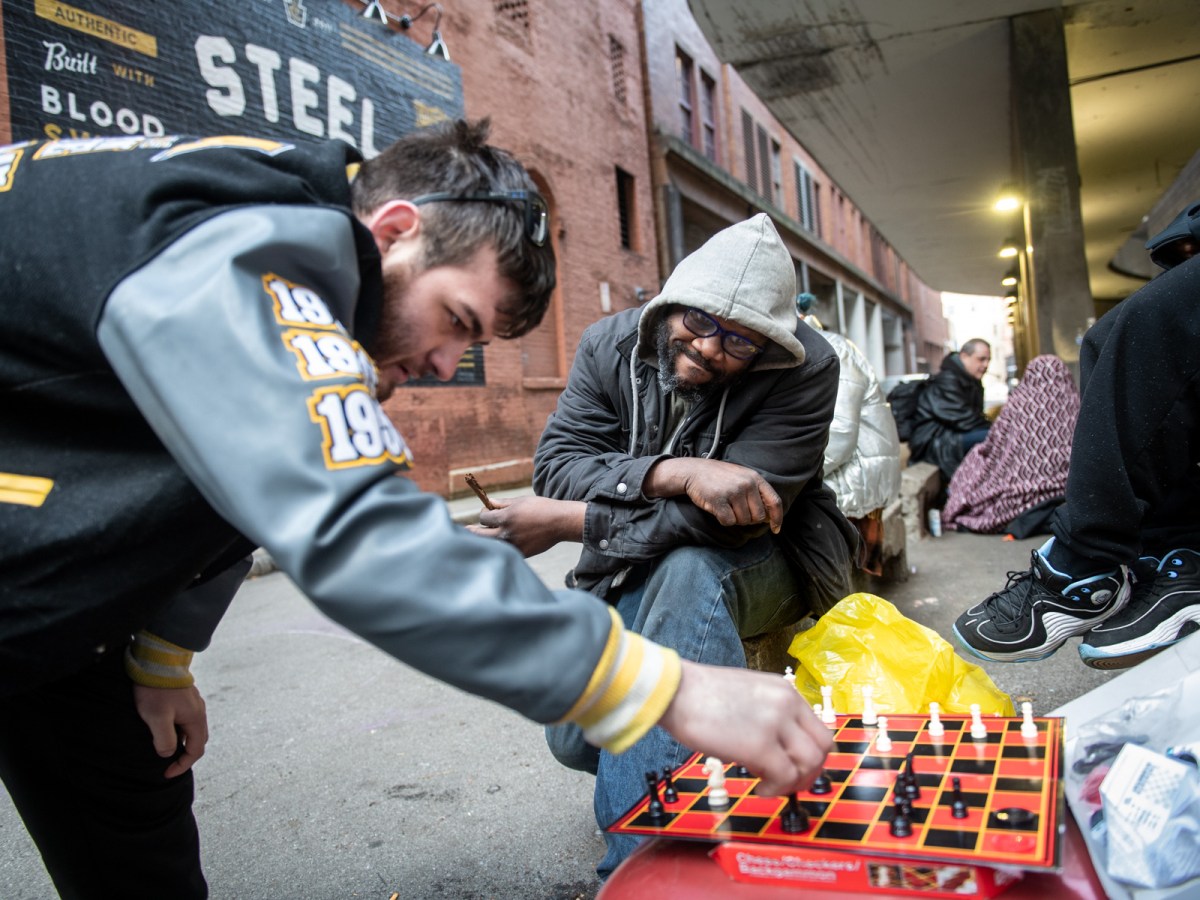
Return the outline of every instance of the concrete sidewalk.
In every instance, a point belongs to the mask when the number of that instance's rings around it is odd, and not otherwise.
[[[595,897],[594,865],[603,851],[591,813],[591,778],[557,766],[545,748],[539,727],[498,706],[455,690],[385,656],[322,617],[280,572],[247,580],[208,651],[198,656],[194,669],[208,704],[212,736],[205,758],[197,765],[197,803],[205,863],[213,900],[342,900],[346,898],[519,898],[523,900],[572,900]],[[909,560],[916,571],[908,581],[879,591],[907,615],[946,636],[959,611],[1004,585],[1006,570],[1024,568],[1041,538],[1011,543],[992,536],[950,534],[909,545]],[[1045,714],[1113,677],[1084,667],[1075,653],[1077,638],[1046,661],[1015,665],[983,664],[1002,691],[1032,700],[1036,714]],[[0,792],[0,899],[39,900],[55,897],[38,857],[6,795]],[[578,545],[562,545],[529,561],[548,585],[557,588],[577,556]],[[472,497],[449,504],[456,520],[470,521],[480,508]]]

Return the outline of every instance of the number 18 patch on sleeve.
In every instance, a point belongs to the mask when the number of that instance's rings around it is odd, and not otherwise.
[[[320,296],[307,287],[268,273],[263,278],[263,287],[274,303],[275,320],[281,327],[281,341],[295,358],[300,377],[315,384],[308,401],[309,417],[321,429],[323,458],[328,469],[339,469],[390,462],[406,469],[411,468],[411,454],[404,440],[384,412],[375,396],[377,373],[373,361],[357,341],[353,340]]]

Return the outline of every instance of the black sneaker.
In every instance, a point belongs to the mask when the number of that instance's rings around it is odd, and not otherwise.
[[[1137,664],[1200,628],[1200,553],[1189,549],[1179,549],[1166,554],[1162,559],[1142,558],[1135,567],[1136,580],[1130,602],[1120,613],[1089,631],[1079,648],[1080,655],[1086,665],[1100,669],[1119,669]]]
[[[953,627],[954,635],[973,655],[997,661],[1032,661],[1049,657],[1070,637],[1086,632],[1121,609],[1127,602],[1131,590],[1128,569],[1124,565],[1111,572],[1072,581],[1070,577],[1053,569],[1044,557],[1036,550],[1031,553],[1031,569],[1024,572],[1009,572],[1007,586],[961,614]]]

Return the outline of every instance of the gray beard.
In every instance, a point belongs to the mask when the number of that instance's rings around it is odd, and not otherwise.
[[[683,344],[671,341],[666,318],[660,320],[656,329],[655,340],[658,359],[658,380],[660,388],[665,394],[674,393],[687,403],[694,404],[723,389],[731,379],[716,376],[708,382],[698,385],[684,384],[678,376],[676,363],[679,356],[684,355],[711,372],[706,361],[698,354],[687,353]]]

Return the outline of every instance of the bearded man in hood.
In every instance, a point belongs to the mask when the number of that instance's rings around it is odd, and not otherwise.
[[[583,543],[582,553],[567,582],[599,595],[615,606],[629,628],[678,651],[683,658],[723,666],[746,667],[742,640],[820,615],[850,591],[850,572],[858,538],[823,481],[823,459],[838,388],[839,358],[822,336],[797,318],[794,263],[769,217],[761,214],[722,230],[678,265],[659,294],[642,309],[628,309],[591,325],[584,333],[565,389],[544,431],[535,456],[535,494],[481,514],[477,532],[505,539],[532,556],[563,540]],[[658,727],[620,755],[589,745],[575,724],[548,727],[547,741],[560,763],[596,774],[595,814],[603,828],[645,793],[647,772],[676,767],[701,746],[686,748]],[[603,879],[637,846],[637,837],[606,834],[608,852],[596,869]],[[824,754],[829,748],[828,729],[806,728],[795,735]]]

